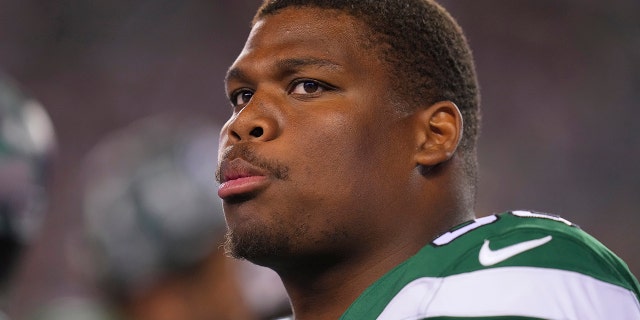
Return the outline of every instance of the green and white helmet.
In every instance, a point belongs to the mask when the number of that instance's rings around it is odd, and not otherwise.
[[[221,202],[216,195],[214,178],[220,127],[200,117],[182,116],[172,113],[155,116],[141,120],[106,137],[89,154],[85,163],[84,175],[85,179],[84,210],[87,230],[94,245],[93,249],[97,256],[98,279],[116,294],[127,295],[143,289],[164,273],[180,271],[201,261],[218,247],[225,230],[225,225]]]
[[[5,284],[22,249],[38,234],[45,214],[47,199],[47,186],[51,159],[55,148],[55,135],[51,121],[43,106],[20,89],[17,84],[4,74],[0,73],[0,262],[0,285]]]

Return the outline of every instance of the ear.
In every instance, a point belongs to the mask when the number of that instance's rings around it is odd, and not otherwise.
[[[415,159],[417,164],[425,166],[433,166],[448,160],[453,156],[461,140],[463,128],[463,121],[462,116],[458,108],[453,102],[447,101],[443,101],[432,105],[424,109],[418,110],[415,115],[418,122],[416,127],[418,140],[418,145],[416,150]]]

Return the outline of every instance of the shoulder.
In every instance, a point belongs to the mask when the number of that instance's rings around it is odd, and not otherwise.
[[[552,269],[578,273],[606,282],[638,292],[637,282],[624,262],[603,244],[571,222],[557,216],[527,211],[514,211],[480,218],[455,229],[437,238],[423,250],[425,254],[446,257],[447,266],[439,271],[441,276],[501,267],[530,267]]]
[[[497,215],[483,217],[457,227],[437,238],[407,263],[403,267],[411,279],[398,292],[387,306],[382,315],[397,314],[403,312],[421,316],[407,319],[420,319],[427,316],[499,316],[516,315],[543,318],[585,319],[624,318],[640,319],[639,289],[637,281],[628,269],[625,263],[601,243],[572,223],[556,216],[524,211],[516,211]]]

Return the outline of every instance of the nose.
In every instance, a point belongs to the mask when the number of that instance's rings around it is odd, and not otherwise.
[[[254,96],[248,104],[227,122],[227,135],[230,142],[267,141],[275,139],[278,133],[279,129],[278,121],[275,115],[275,110],[262,103]]]

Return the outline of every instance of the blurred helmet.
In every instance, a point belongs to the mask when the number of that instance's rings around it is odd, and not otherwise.
[[[144,119],[108,136],[91,151],[86,161],[84,171],[84,210],[87,230],[93,244],[92,248],[98,259],[97,267],[98,277],[112,294],[128,295],[152,285],[154,280],[164,273],[177,271],[192,266],[202,260],[216,249],[225,229],[221,203],[215,192],[215,176],[218,139],[220,128],[202,117],[190,117],[169,113]]]
[[[45,191],[50,169],[50,165],[55,143],[55,137],[52,124],[45,110],[38,102],[27,95],[11,80],[7,76],[0,73],[0,262],[0,283],[5,284],[12,269],[22,249],[37,235],[44,217],[47,199]]]

